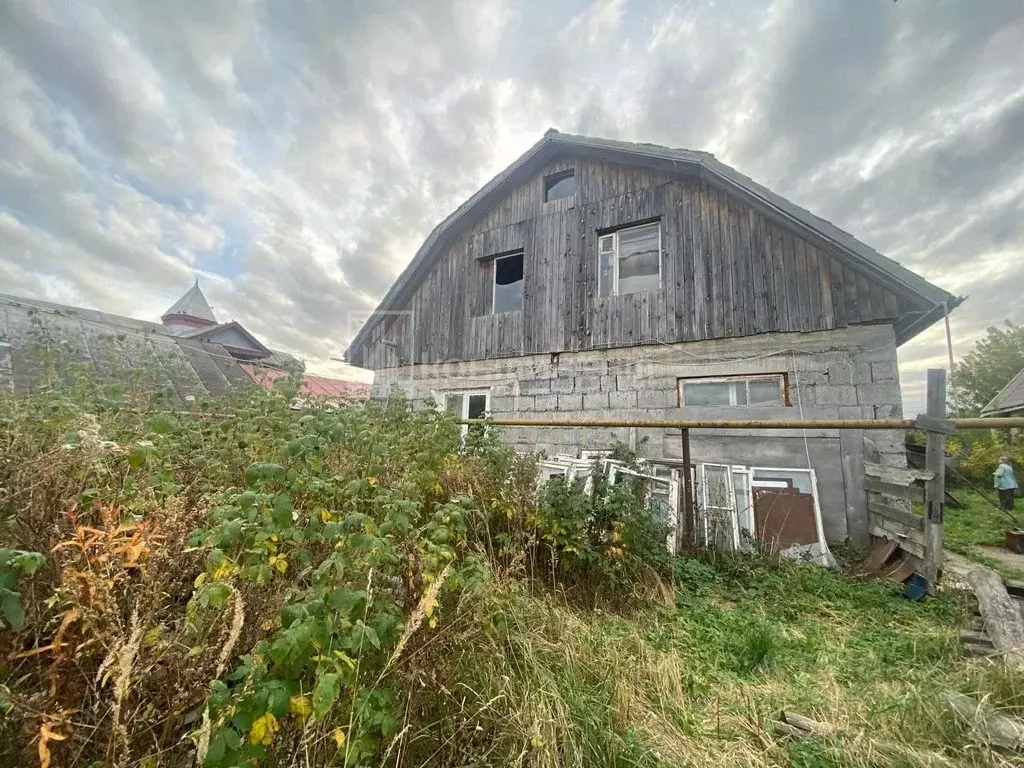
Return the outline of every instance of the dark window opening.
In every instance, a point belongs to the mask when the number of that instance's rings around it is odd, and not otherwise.
[[[469,398],[466,417],[470,419],[480,419],[486,417],[487,407],[487,395],[483,394],[470,394]]]
[[[562,198],[569,197],[575,194],[575,185],[574,170],[570,170],[549,176],[544,179],[544,202],[551,202]]]
[[[520,253],[494,259],[494,280],[493,313],[497,314],[503,312],[518,311],[523,308],[523,296],[524,274],[523,254]]]

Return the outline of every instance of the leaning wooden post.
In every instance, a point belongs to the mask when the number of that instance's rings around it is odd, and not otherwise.
[[[927,374],[926,415],[917,420],[918,426],[926,430],[925,470],[932,474],[925,484],[924,549],[923,575],[928,583],[929,590],[934,589],[942,566],[943,542],[942,528],[943,524],[944,476],[945,436],[956,429],[946,420],[946,371],[942,369],[928,369]]]

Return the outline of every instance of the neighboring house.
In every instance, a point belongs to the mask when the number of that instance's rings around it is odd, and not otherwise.
[[[270,350],[238,322],[219,323],[197,282],[155,323],[72,306],[0,294],[0,388],[10,391],[26,391],[35,387],[46,374],[45,351],[59,352],[61,361],[88,364],[100,380],[123,378],[124,372],[135,369],[151,378],[151,383],[170,383],[178,399],[226,394],[236,388],[257,384],[269,388],[275,379],[285,374],[284,368],[299,362],[289,354]],[[310,397],[339,401],[366,398],[369,394],[369,385],[303,374],[302,392]]]
[[[549,133],[436,227],[349,346],[346,361],[375,371],[374,397],[400,386],[415,403],[431,398],[462,416],[574,419],[588,417],[718,419],[882,418],[902,416],[896,349],[962,301],[888,259],[826,221],[789,202],[703,152]],[[850,447],[838,431],[698,431],[692,433],[692,462],[734,471],[736,499],[760,483],[754,468],[778,468],[760,476],[767,488],[806,486],[807,469],[815,469],[825,536],[837,540],[847,536],[847,510],[863,509],[863,486],[841,462]],[[629,441],[643,456],[665,460],[680,458],[680,430],[508,428],[504,434],[520,448],[575,455]],[[902,433],[874,432],[868,448],[885,463],[906,466]]]
[[[1003,417],[1024,416],[1024,370],[1020,370],[1008,383],[981,411],[982,417]]]

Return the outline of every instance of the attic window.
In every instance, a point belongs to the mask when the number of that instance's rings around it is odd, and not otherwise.
[[[574,169],[569,170],[548,176],[544,178],[544,202],[551,202],[562,198],[574,196],[576,188],[575,186]]]
[[[493,276],[493,314],[523,310],[524,267],[523,262],[523,252],[513,254],[494,259]]]

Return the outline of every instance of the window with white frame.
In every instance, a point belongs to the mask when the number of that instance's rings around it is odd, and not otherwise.
[[[461,419],[483,419],[489,414],[490,406],[490,393],[486,391],[475,391],[473,392],[449,392],[444,394],[441,404],[446,411]],[[461,431],[464,437],[468,432],[469,425],[462,425]],[[474,429],[481,429],[480,425],[473,425]]]
[[[782,373],[758,376],[744,377],[679,379],[679,398],[681,406],[787,406],[785,377]]]
[[[660,221],[622,229],[598,237],[599,279],[599,296],[619,295],[637,292],[658,290],[661,285],[661,232]]]
[[[521,251],[510,255],[493,258],[493,283],[492,314],[522,310],[523,306],[524,268],[524,255]]]

